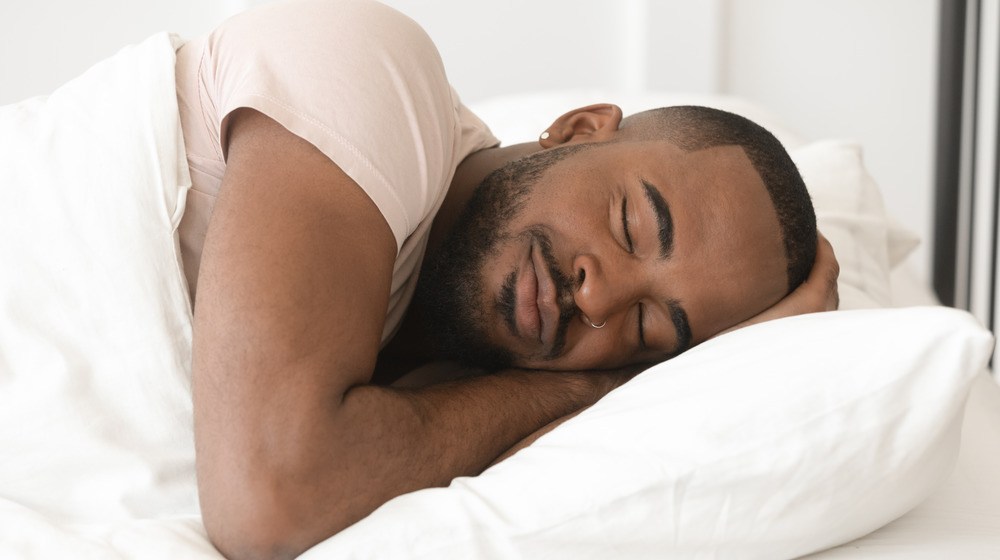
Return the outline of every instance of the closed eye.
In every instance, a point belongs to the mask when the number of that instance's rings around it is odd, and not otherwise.
[[[628,253],[634,253],[634,248],[629,229],[627,211],[627,198],[623,196],[621,210],[623,229],[624,237],[626,242]]]
[[[628,223],[627,202],[627,197],[623,197],[621,211],[624,237],[626,242],[628,253],[634,253],[635,251],[631,237]],[[643,322],[644,310],[643,306],[640,302],[638,305],[638,337],[640,350],[645,351],[647,347],[644,334],[644,327]]]
[[[644,307],[642,303],[638,303],[638,337],[640,349],[641,351],[645,351],[647,347],[644,334]]]

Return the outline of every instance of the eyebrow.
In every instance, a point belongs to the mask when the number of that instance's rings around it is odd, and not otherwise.
[[[669,206],[656,187],[643,178],[641,181],[644,187],[646,197],[653,209],[658,226],[658,237],[660,248],[659,255],[661,259],[666,259],[671,256],[673,249],[673,221]]]

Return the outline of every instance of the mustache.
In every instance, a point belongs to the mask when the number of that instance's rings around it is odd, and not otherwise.
[[[565,346],[569,324],[580,312],[573,295],[579,287],[579,283],[575,277],[566,274],[560,267],[553,253],[551,239],[545,232],[537,229],[530,231],[538,245],[541,254],[555,286],[556,292],[556,301],[559,308],[559,316],[553,346],[545,358],[552,360],[560,355]]]
[[[569,324],[580,312],[573,296],[579,286],[579,282],[574,277],[564,273],[553,253],[551,238],[541,229],[532,229],[527,232],[536,243],[556,290],[556,301],[559,312],[553,346],[544,358],[555,359],[565,348]],[[506,276],[495,303],[500,315],[511,330],[516,331],[516,289],[517,270]]]

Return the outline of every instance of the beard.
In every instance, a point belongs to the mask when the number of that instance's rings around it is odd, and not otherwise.
[[[414,296],[414,302],[426,329],[434,341],[435,349],[443,358],[457,361],[465,365],[493,371],[514,367],[516,357],[512,351],[493,342],[486,327],[492,320],[484,303],[485,286],[483,268],[498,255],[502,244],[514,238],[509,226],[523,208],[534,186],[548,168],[569,155],[593,145],[585,144],[544,151],[509,163],[489,174],[477,188],[439,249],[425,260]],[[560,305],[560,315],[554,355],[563,349],[568,323],[577,313],[572,301],[573,281],[558,269],[547,235],[537,230],[529,230],[520,235],[534,237],[555,283]],[[493,308],[508,326],[515,324],[514,311],[513,272],[493,301]]]

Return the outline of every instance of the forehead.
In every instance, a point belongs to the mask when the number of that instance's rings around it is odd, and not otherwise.
[[[590,149],[579,151],[556,163],[544,176],[541,183],[570,181],[572,185],[590,184],[592,189],[610,189],[621,188],[639,180],[651,182],[670,203],[678,205],[692,204],[706,213],[705,217],[717,216],[718,221],[732,218],[732,206],[749,204],[763,212],[774,214],[773,204],[760,176],[742,147],[734,145],[716,146],[694,151],[685,151],[674,144],[664,141],[629,141],[602,143]]]
[[[680,296],[692,318],[693,339],[700,341],[758,314],[780,300],[787,292],[787,266],[782,233],[770,194],[743,149],[735,146],[724,146],[685,154],[678,171],[679,180],[664,189],[680,209],[677,216],[679,245],[679,263],[690,282],[684,285],[685,293]]]
[[[652,172],[661,174],[662,181],[661,194],[672,197],[676,204],[692,205],[688,210],[700,210],[699,219],[742,226],[742,221],[736,218],[760,218],[777,226],[777,218],[771,198],[759,174],[742,147],[730,145],[713,147],[687,153],[669,143],[665,143],[659,161],[647,163]]]
[[[660,191],[678,208],[676,216],[679,266],[683,265],[685,276],[712,288],[711,293],[700,292],[696,283],[687,284],[682,300],[686,300],[689,314],[700,318],[700,329],[704,338],[753,316],[774,304],[787,293],[787,263],[781,229],[771,197],[759,175],[741,147],[723,146],[684,154],[675,173],[676,181],[665,185]]]
[[[554,164],[542,181],[557,180],[561,177],[574,175],[595,176],[605,176],[618,174],[659,172],[670,174],[676,182],[693,182],[699,185],[758,187],[766,192],[760,177],[742,147],[735,145],[715,146],[693,151],[686,151],[666,140],[624,141],[591,144],[588,149],[578,150]],[[716,184],[724,180],[727,184]]]

